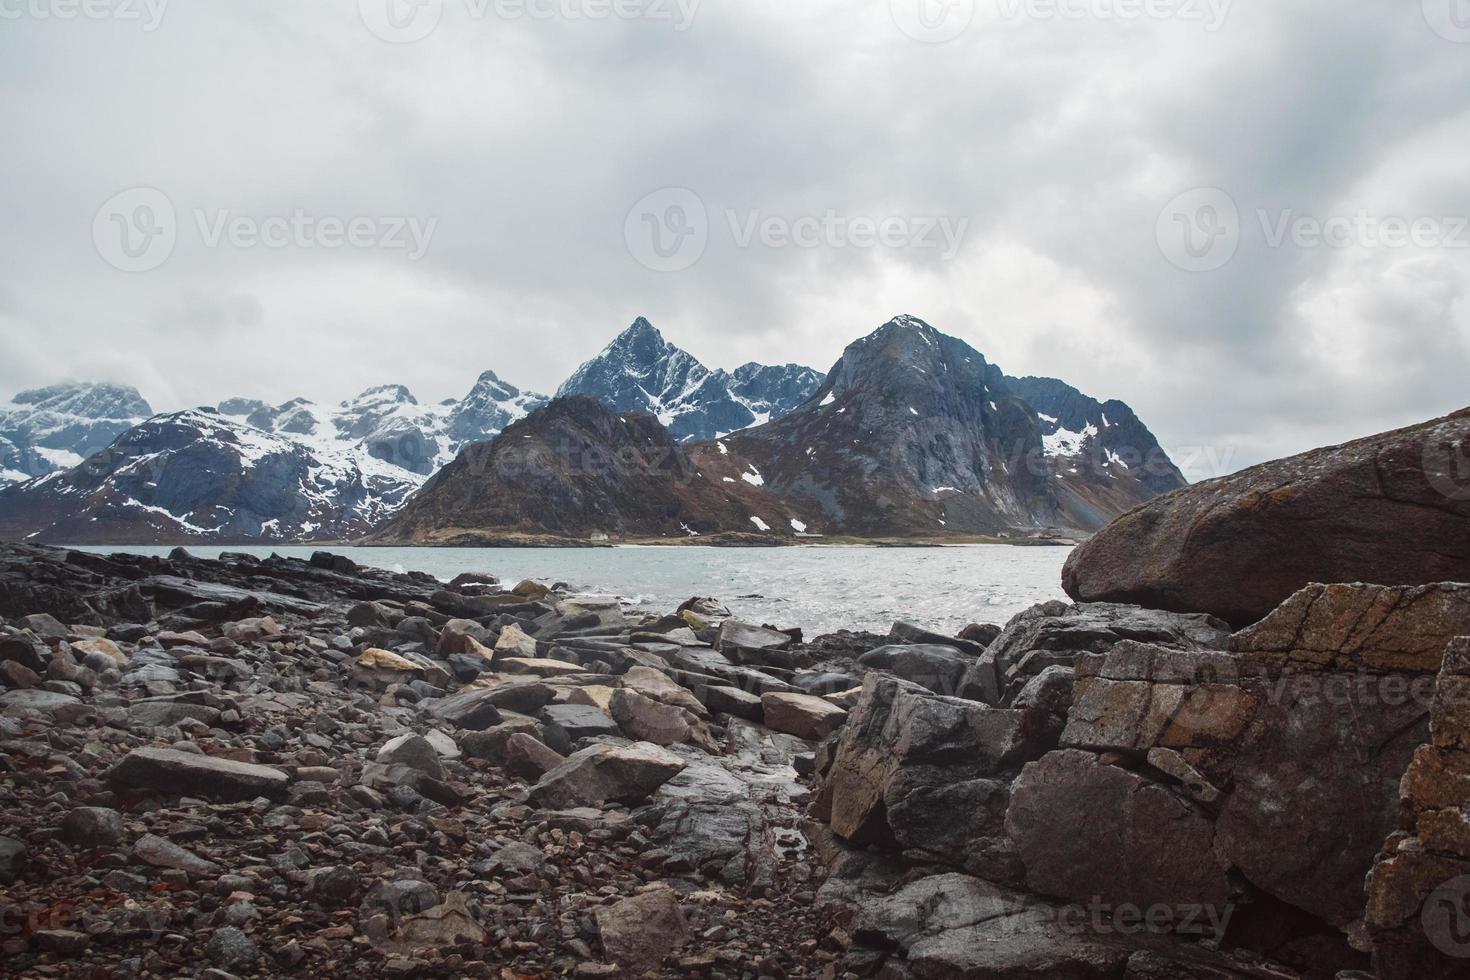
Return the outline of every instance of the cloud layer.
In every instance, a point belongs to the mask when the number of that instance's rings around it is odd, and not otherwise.
[[[1168,447],[1214,454],[1193,477],[1431,417],[1470,404],[1470,169],[1470,15],[1461,0],[1360,4],[1313,0],[640,0],[259,0],[95,0],[88,15],[76,0],[0,0],[0,214],[0,395],[71,376],[135,383],[162,410],[234,396],[341,400],[374,383],[405,382],[425,401],[461,396],[484,368],[520,385],[548,391],[639,313],[710,365],[799,360],[826,369],[848,342],[898,313],[913,313],[968,341],[1011,373],[1057,375],[1098,397],[1128,400]]]

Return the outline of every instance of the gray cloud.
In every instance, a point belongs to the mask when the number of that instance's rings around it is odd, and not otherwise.
[[[970,27],[944,45],[917,42],[898,29],[887,0],[704,0],[685,32],[666,21],[475,17],[475,0],[445,0],[438,28],[417,43],[391,44],[368,31],[355,0],[314,3],[172,0],[154,31],[125,20],[7,20],[0,34],[2,236],[0,395],[69,375],[133,382],[165,410],[239,395],[335,401],[387,380],[408,384],[424,402],[462,394],[485,367],[520,385],[549,391],[638,313],[710,364],[798,360],[826,369],[849,340],[906,311],[964,338],[1011,372],[1059,375],[1096,396],[1127,399],[1170,447],[1206,447],[1232,467],[1459,409],[1470,355],[1470,247],[1271,247],[1258,216],[1442,218],[1470,214],[1470,46],[1436,34],[1419,3],[1345,5],[1327,0],[1236,0],[1217,31],[1191,18],[1118,20],[1107,3],[1071,3],[1104,15],[1049,19],[1006,11],[1047,8],[1014,0],[978,0]],[[804,217],[914,221],[937,215],[969,222],[957,257],[918,247],[739,245],[728,215],[794,224]],[[109,266],[93,241],[93,217],[115,193],[139,186],[162,190],[177,215],[178,241],[162,266],[130,274]],[[1161,210],[1180,193],[1202,186],[1228,191],[1242,218],[1236,255],[1215,272],[1185,272],[1170,263],[1155,236]],[[668,186],[695,190],[709,215],[708,247],[689,269],[659,273],[637,263],[623,237],[634,202]],[[312,220],[371,218],[371,245],[332,246],[324,229],[275,247],[208,243],[222,213],[257,232],[299,213]],[[438,219],[421,260],[384,244],[388,224]]]

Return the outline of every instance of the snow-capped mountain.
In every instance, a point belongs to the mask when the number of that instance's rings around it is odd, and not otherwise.
[[[376,526],[467,444],[487,440],[546,401],[545,397],[511,387],[486,371],[463,400],[422,406],[403,385],[379,385],[329,409],[301,397],[273,406],[257,399],[230,398],[218,406],[140,419],[110,420],[89,430],[107,435],[101,445],[70,457],[51,451],[67,468],[52,466],[41,480],[17,469],[16,485],[0,490],[0,536],[60,543],[128,543],[188,540],[230,542],[330,539],[356,535]],[[76,410],[116,411],[116,404],[149,409],[135,391],[130,400],[72,397],[64,403]],[[43,398],[47,414],[31,412],[31,419],[48,420],[52,438],[65,431],[59,422],[73,417],[57,410],[61,397]]]
[[[702,471],[729,477],[756,474],[764,486],[794,503],[815,506],[824,514],[811,531],[874,535],[1014,532],[1036,529],[1094,530],[1146,499],[1186,483],[1153,436],[1123,402],[1102,404],[1053,379],[1012,379],[962,340],[944,334],[916,317],[902,316],[849,346],[816,393],[782,419],[690,450]]]
[[[67,383],[20,392],[8,403],[0,403],[0,487],[75,466],[91,454],[107,446],[118,435],[154,413],[137,389],[111,383]]]
[[[480,453],[458,456],[375,535],[380,541],[433,543],[514,540],[518,535],[584,537],[601,532],[633,536],[786,539],[815,535],[895,537],[1078,532],[1092,530],[1156,494],[1185,484],[1182,477],[1135,414],[1121,402],[1099,403],[1058,380],[1010,378],[974,348],[913,317],[899,317],[851,345],[810,396],[777,420],[705,441],[684,441],[669,451],[671,433],[646,415],[649,407],[690,404],[685,392],[703,392],[717,373],[697,374],[697,363],[640,321],[567,385],[593,385],[642,402],[622,416],[607,410],[604,397],[561,396]],[[728,376],[770,384],[759,368]],[[672,387],[682,394],[672,400],[649,396]],[[689,414],[665,413],[675,424]]]
[[[810,396],[823,379],[817,371],[798,365],[765,366],[751,362],[731,372],[708,369],[689,353],[667,341],[645,318],[639,318],[593,359],[580,366],[558,391],[558,397],[581,394],[596,397],[618,412],[639,411],[653,415],[681,441],[715,438],[781,417]]]
[[[0,490],[0,538],[28,539],[52,543],[168,543],[184,540],[224,543],[339,538],[360,534],[384,520],[423,480],[394,465],[343,448],[315,448],[288,436],[269,433],[242,420],[203,409],[155,416],[124,432],[111,445],[74,468]]]
[[[300,398],[273,407],[257,400],[231,399],[219,404],[219,413],[324,452],[347,451],[387,463],[422,478],[433,474],[470,443],[487,440],[547,401],[546,396],[518,390],[487,370],[462,401],[449,400],[433,405],[421,405],[406,387],[399,385],[378,385],[329,410]]]

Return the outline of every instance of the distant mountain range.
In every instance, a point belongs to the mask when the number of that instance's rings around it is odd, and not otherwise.
[[[1149,498],[1187,482],[1143,424],[1122,402],[1099,403],[1057,380],[1009,378],[970,346],[913,317],[899,317],[851,345],[809,398],[774,421],[711,440],[675,443],[671,432],[660,439],[644,413],[615,414],[596,401],[564,397],[512,427],[483,452],[467,452],[442,471],[374,536],[381,541],[466,543],[509,535],[615,535],[674,537],[759,534],[782,539],[808,535],[879,537],[1028,534],[1041,529],[1093,530]]]
[[[402,385],[381,385],[331,409],[300,398],[278,405],[232,397],[213,407],[155,416],[136,390],[113,385],[72,384],[23,393],[0,409],[0,480],[17,484],[0,490],[0,537],[63,543],[271,542],[342,539],[370,533],[382,541],[464,541],[516,536],[579,538],[596,535],[711,536],[1022,534],[1042,529],[1092,530],[1142,501],[1185,482],[1141,420],[1122,402],[1099,403],[1059,380],[1007,377],[973,348],[913,317],[899,317],[849,347],[827,377],[805,366],[747,364],[732,371],[708,369],[640,318],[562,385],[555,400],[516,388],[487,370],[463,399],[422,406]]]

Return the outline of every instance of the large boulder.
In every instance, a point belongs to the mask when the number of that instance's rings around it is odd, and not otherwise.
[[[1466,439],[1470,439],[1470,408],[1441,419],[1266,464],[1169,493],[1130,511],[1071,553],[1062,576],[1067,594],[1080,601],[1130,602],[1164,609],[1213,613],[1241,627],[1260,619],[1298,590],[1314,582],[1360,582],[1387,585],[1420,585],[1444,581],[1470,581],[1470,471],[1465,466]]]
[[[833,831],[853,843],[891,843],[897,841],[889,813],[901,813],[908,793],[953,781],[980,779],[1018,771],[1025,762],[1038,758],[1054,745],[1057,732],[1038,725],[1039,713],[993,708],[977,702],[937,696],[921,686],[878,672],[866,677],[862,692],[842,731],[818,800],[818,812],[828,814]],[[923,780],[904,777],[903,773],[926,766]],[[966,855],[957,850],[947,857],[961,865]],[[942,796],[934,801],[945,806]]]
[[[858,658],[859,665],[871,669],[885,670],[942,695],[953,696],[958,693],[967,669],[976,661],[976,655],[963,652],[954,646],[926,643],[907,645],[889,645],[872,650]]]
[[[1445,645],[1458,633],[1470,633],[1470,609],[1463,586],[1404,587],[1360,586],[1309,586],[1259,623],[1231,637],[1228,651],[1180,650],[1129,641],[1078,659],[1062,747],[1111,754],[1148,786],[1214,813],[1212,847],[1220,862],[1260,890],[1332,927],[1346,928],[1363,914],[1363,881],[1384,841],[1399,821],[1398,781],[1428,734],[1428,706]],[[1058,841],[1072,832],[1102,840],[1127,838],[1126,812],[1105,806],[1053,821],[1046,832]]]
[[[1400,786],[1401,828],[1388,837],[1367,880],[1365,923],[1373,943],[1373,967],[1378,980],[1447,980],[1464,976],[1470,959],[1470,933],[1465,932],[1465,910],[1470,908],[1470,637],[1451,642],[1439,674],[1431,714],[1431,739],[1419,748]]]
[[[884,970],[883,976],[923,978],[927,980],[1014,980],[1056,978],[1071,980],[1107,980],[1121,976],[1130,954],[1126,944],[1117,937],[1088,932],[1084,909],[1071,916],[1041,901],[962,874],[944,874],[921,878],[890,892],[877,888],[853,887],[838,876],[829,881],[820,894],[821,904],[837,906],[848,919],[845,928],[861,942],[879,949],[894,951],[906,968]]]
[[[958,692],[961,696],[1000,706],[1011,706],[1028,683],[1051,667],[1072,667],[1083,654],[1108,652],[1117,642],[1132,640],[1178,650],[1224,650],[1231,632],[1228,623],[1207,615],[1181,614],[1112,603],[1082,603],[1070,605],[1057,600],[1036,605],[1013,618],[995,640],[971,662]]]
[[[1206,815],[1188,801],[1128,770],[1103,763],[1096,754],[1071,749],[1054,752],[1026,766],[1013,788],[1005,825],[1025,864],[1027,885],[1034,891],[1083,903],[1099,899],[1110,906],[1126,904],[1175,910],[1200,904],[1219,909],[1230,903],[1230,887],[1225,868],[1213,853],[1214,828]]]
[[[595,910],[593,916],[606,958],[624,969],[629,976],[639,976],[657,967],[677,947],[689,939],[690,932],[674,891],[666,885],[657,885],[641,893]]]

